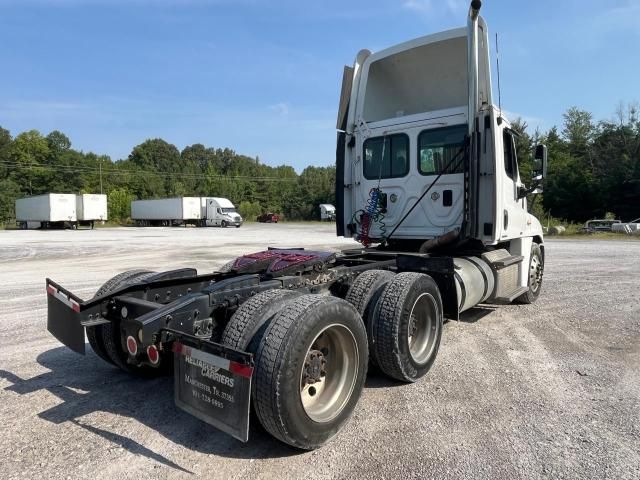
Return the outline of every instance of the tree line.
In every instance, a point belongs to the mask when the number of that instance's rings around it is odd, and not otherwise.
[[[547,215],[572,222],[582,223],[589,219],[611,217],[627,221],[640,217],[640,108],[635,104],[619,104],[613,119],[596,121],[590,112],[574,107],[569,108],[563,115],[563,124],[561,128],[554,127],[543,133],[537,131],[530,135],[526,130],[526,123],[521,120],[516,121],[514,127],[521,135],[517,143],[522,178],[525,183],[531,178],[531,147],[539,142],[547,145],[549,154],[548,172],[543,194],[535,200],[532,210],[542,221]]]
[[[150,139],[134,147],[127,159],[114,161],[108,156],[74,150],[66,134],[55,130],[45,136],[34,129],[14,136],[0,127],[0,223],[14,219],[15,198],[46,193],[94,193],[102,191],[109,196],[110,219],[122,221],[130,217],[130,200],[179,196],[218,196],[230,198],[239,208],[242,215],[250,219],[266,211],[278,213],[291,220],[319,219],[319,203],[335,203],[335,167],[307,167],[299,174],[290,166],[283,165],[275,167],[261,164],[259,159],[239,154],[228,148],[212,148],[196,143],[181,150],[162,139]],[[517,144],[521,176],[526,184],[531,177],[531,150],[536,143],[547,143],[549,154],[549,167],[543,195],[531,200],[532,212],[542,220],[548,215],[574,222],[581,222],[608,214],[624,220],[640,217],[640,109],[635,105],[619,106],[613,119],[596,121],[590,112],[573,107],[564,112],[562,126],[543,131],[528,132],[526,123],[518,118],[512,125],[519,134]]]
[[[12,137],[8,130],[0,128],[0,222],[10,222],[14,217],[15,198],[46,193],[97,193],[102,191],[108,195],[109,215],[113,221],[124,221],[130,217],[130,202],[135,199],[160,198],[182,196],[217,196],[229,198],[246,218],[252,219],[266,211],[277,213],[291,220],[304,220],[319,219],[319,203],[335,203],[335,167],[307,167],[298,175],[292,166],[283,165],[275,167],[261,164],[259,159],[241,155],[228,148],[212,148],[199,144],[187,146],[181,151],[175,146],[161,139],[150,139],[134,147],[127,159],[114,161],[108,156],[74,150],[68,137],[63,132],[53,131],[45,136],[35,130],[24,132]]]

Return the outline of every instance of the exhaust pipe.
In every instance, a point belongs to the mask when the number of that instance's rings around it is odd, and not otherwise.
[[[470,17],[474,20],[478,17],[482,4],[481,0],[472,0],[470,7],[470,11],[469,13]]]
[[[469,96],[468,111],[468,132],[470,138],[473,134],[475,117],[478,110],[478,52],[478,18],[482,3],[481,0],[472,0],[470,6],[468,18],[468,92]]]
[[[419,249],[419,253],[427,253],[432,250],[436,248],[441,247],[453,243],[459,236],[460,232],[461,231],[457,228],[442,235],[426,241],[421,245]]]
[[[468,18],[468,31],[467,35],[468,43],[468,113],[468,136],[470,143],[469,173],[470,179],[468,193],[470,202],[467,213],[469,221],[465,226],[464,237],[469,236],[475,238],[478,232],[478,172],[479,168],[478,161],[478,148],[476,134],[476,116],[479,111],[479,68],[478,27],[479,13],[482,4],[480,0],[471,0]]]

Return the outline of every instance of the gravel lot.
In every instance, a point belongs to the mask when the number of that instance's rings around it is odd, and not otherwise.
[[[439,356],[430,374],[415,385],[399,385],[372,373],[352,420],[335,440],[319,451],[303,453],[292,450],[254,428],[249,444],[242,444],[174,408],[171,378],[146,381],[134,379],[99,360],[91,351],[85,358],[61,346],[46,330],[45,277],[49,276],[84,298],[89,298],[102,282],[120,271],[133,268],[166,269],[193,266],[209,272],[233,257],[268,245],[338,248],[354,244],[333,236],[332,225],[250,224],[238,229],[100,229],[92,231],[0,231],[0,477],[5,478],[285,478],[505,478],[640,478],[640,242],[575,240],[547,241],[547,265],[542,295],[536,305],[475,308],[460,321],[447,323]]]

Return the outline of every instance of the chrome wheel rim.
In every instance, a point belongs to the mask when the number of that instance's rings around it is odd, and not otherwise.
[[[333,324],[324,328],[316,337],[307,350],[300,377],[300,397],[302,405],[309,418],[319,423],[326,423],[337,417],[350,399],[353,392],[358,374],[359,356],[360,355],[354,334],[345,325]]]
[[[420,365],[427,363],[432,356],[436,347],[436,343],[440,326],[439,320],[439,310],[436,302],[433,296],[428,293],[423,293],[416,300],[411,310],[410,318],[408,324],[408,338],[409,352],[414,362]]]
[[[531,260],[529,276],[529,282],[531,290],[534,293],[538,291],[541,285],[542,281],[542,273],[543,265],[540,257],[537,253],[532,256]]]

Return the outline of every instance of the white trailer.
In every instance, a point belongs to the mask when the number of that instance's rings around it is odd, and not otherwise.
[[[202,217],[201,208],[201,201],[199,197],[177,197],[175,198],[144,200],[136,200],[131,202],[131,218],[135,221],[138,226],[174,226],[191,224],[200,226]]]
[[[76,202],[74,194],[58,194],[50,193],[47,194],[17,199],[15,203],[16,219],[18,227],[23,229],[30,228],[74,228],[77,220],[76,211]]]
[[[89,225],[92,229],[95,221],[106,221],[108,217],[107,210],[107,195],[103,194],[80,194],[76,196],[76,203],[77,223],[83,225]]]
[[[202,218],[204,226],[222,226],[220,227],[234,226],[238,229],[243,223],[243,219],[232,202],[228,198],[214,197],[201,197]]]
[[[336,207],[331,204],[320,204],[320,219],[323,221],[331,221],[335,220],[336,216]]]

